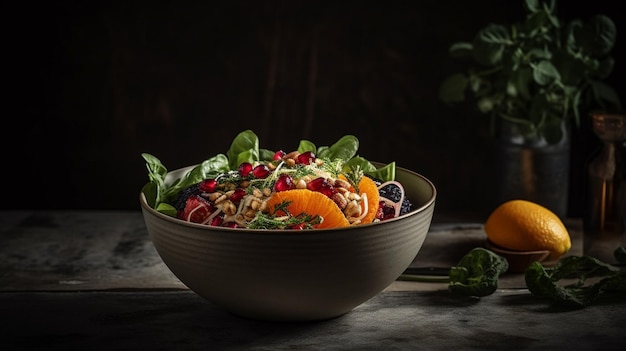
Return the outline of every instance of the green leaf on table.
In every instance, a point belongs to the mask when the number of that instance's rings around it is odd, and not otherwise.
[[[626,293],[626,272],[615,266],[608,264],[590,256],[569,256],[561,259],[553,268],[546,268],[538,262],[532,263],[525,272],[525,279],[527,287],[533,295],[551,300],[557,304],[572,307],[583,307],[592,303],[604,292],[617,292],[622,294]],[[586,284],[586,280],[590,278],[603,278],[593,284]],[[558,284],[565,279],[575,279],[574,283],[564,285]]]
[[[501,274],[507,271],[509,267],[506,259],[485,248],[477,247],[472,250],[463,257],[456,266],[451,267],[450,274],[450,280],[448,288],[449,292],[455,295],[459,295],[473,297],[481,297],[493,294],[496,290],[498,286],[498,279]]]

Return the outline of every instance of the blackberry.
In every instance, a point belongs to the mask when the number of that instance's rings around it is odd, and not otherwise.
[[[389,184],[379,189],[379,195],[391,200],[396,203],[399,202],[402,197],[403,193],[402,189],[400,189],[397,185],[393,184]]]
[[[407,198],[405,197],[402,203],[401,208],[400,215],[402,215],[412,211],[413,209],[413,205],[411,201]]]
[[[172,205],[179,211],[184,209],[188,198],[193,195],[198,195],[202,192],[199,189],[198,184],[194,184],[180,191],[175,200],[174,200]]]
[[[399,202],[403,195],[404,191],[401,187],[394,183],[390,183],[379,189],[379,193],[381,197],[384,197],[394,202]],[[400,208],[400,215],[405,214],[413,210],[413,205],[411,201],[410,201],[405,195]],[[378,181],[377,180],[377,185],[381,186],[382,182]]]

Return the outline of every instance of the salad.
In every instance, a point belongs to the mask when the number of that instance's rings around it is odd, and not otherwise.
[[[166,182],[167,169],[156,156],[146,153],[142,154],[148,171],[149,181],[142,189],[148,204],[158,211],[181,220],[213,226],[256,229],[298,229],[333,228],[358,225],[386,220],[413,211],[413,206],[400,183],[395,180],[395,162],[379,167],[357,155],[359,140],[353,135],[344,136],[331,146],[317,146],[309,140],[301,140],[297,150],[286,152],[282,150],[274,151],[260,148],[258,138],[252,130],[245,130],[236,136],[226,154],[217,154],[194,167],[179,178]]]

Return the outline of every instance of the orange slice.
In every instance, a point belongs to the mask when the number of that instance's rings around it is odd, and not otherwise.
[[[362,176],[358,186],[359,188],[359,195],[367,194],[367,213],[361,220],[360,224],[372,223],[376,216],[378,209],[380,198],[379,190],[375,182],[370,178],[366,176]],[[339,178],[347,180],[346,176],[340,175]],[[365,208],[365,204],[361,203],[361,207],[363,211]],[[352,186],[350,191],[356,191]]]
[[[368,211],[364,218],[361,221],[361,223],[370,223],[374,220],[377,213],[380,199],[378,188],[375,182],[370,178],[366,176],[363,176],[360,181],[358,186],[361,197],[365,192],[367,195]]]
[[[311,215],[320,215],[323,219],[322,223],[315,225],[315,228],[335,228],[349,226],[350,224],[339,207],[335,203],[334,201],[322,193],[305,189],[293,189],[274,193],[267,201],[269,213],[273,213],[276,205],[286,201],[291,202],[287,207],[288,211],[295,216],[304,213]]]

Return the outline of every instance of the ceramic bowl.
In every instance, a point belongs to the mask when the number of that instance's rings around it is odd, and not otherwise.
[[[397,279],[416,257],[426,237],[433,215],[436,197],[436,188],[430,180],[415,172],[397,166],[395,178],[405,186],[406,195],[414,205],[413,211],[396,218],[382,222],[342,228],[293,232],[281,230],[255,230],[215,227],[182,221],[157,212],[148,205],[144,196],[140,193],[140,203],[147,230],[158,253],[170,270],[190,289],[211,302],[239,316],[261,320],[284,321],[307,321],[328,319],[345,314],[375,296]],[[167,181],[172,181],[194,166],[168,172]]]

